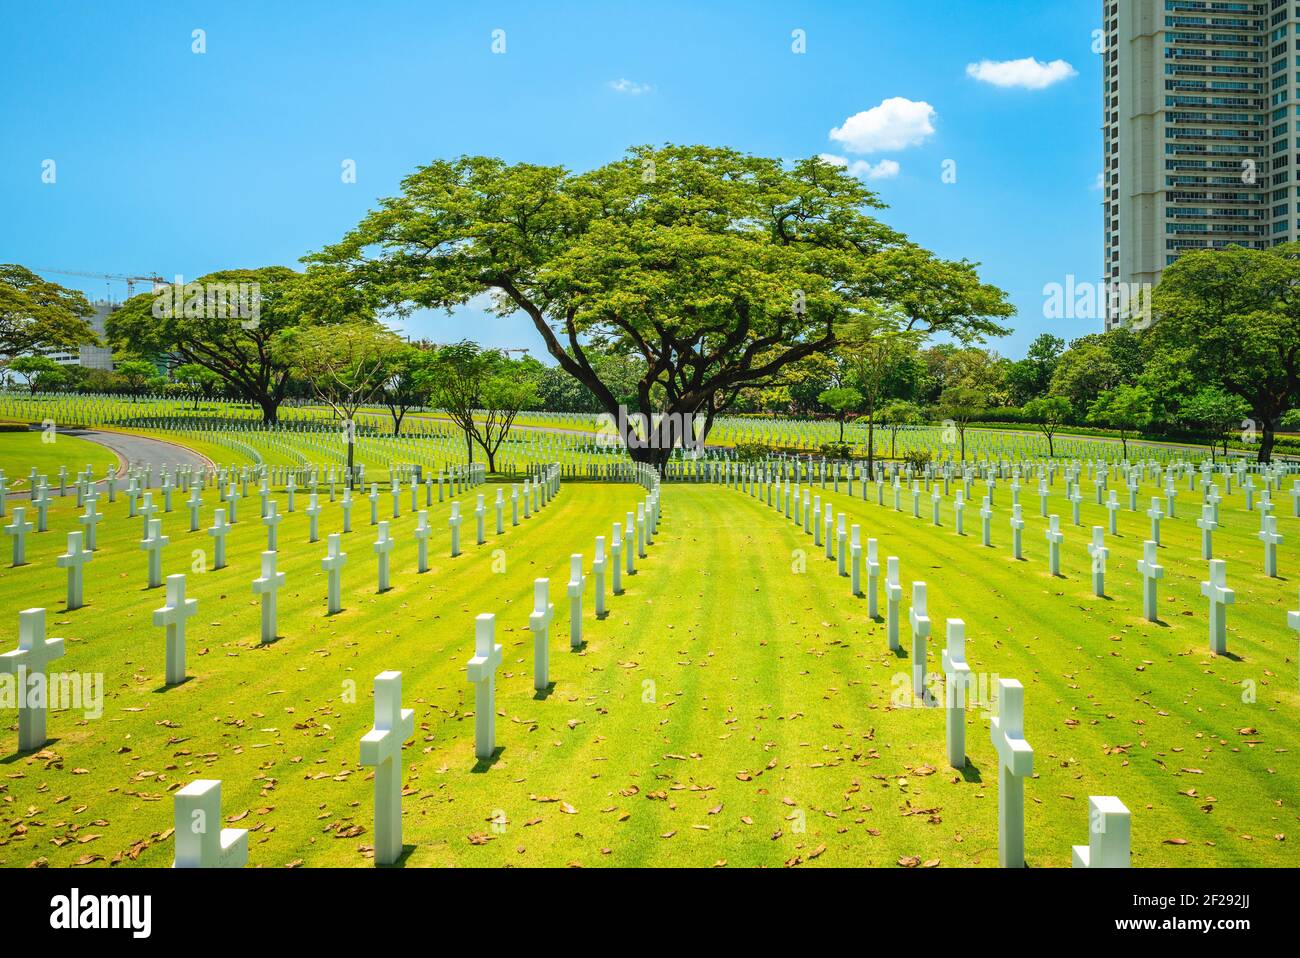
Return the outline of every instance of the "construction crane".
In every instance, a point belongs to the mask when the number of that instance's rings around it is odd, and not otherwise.
[[[108,281],[124,281],[127,285],[128,298],[134,295],[134,287],[137,282],[147,282],[155,285],[165,285],[168,281],[157,275],[139,276],[49,269],[35,268],[34,272],[76,277],[102,279]]]

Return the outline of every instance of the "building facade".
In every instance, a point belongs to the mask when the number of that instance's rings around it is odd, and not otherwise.
[[[1186,251],[1239,245],[1259,249],[1300,237],[1300,99],[1300,0],[1105,0],[1103,7],[1103,166],[1104,278],[1111,293],[1106,328],[1126,319],[1124,304],[1136,291],[1154,289],[1164,269]]]

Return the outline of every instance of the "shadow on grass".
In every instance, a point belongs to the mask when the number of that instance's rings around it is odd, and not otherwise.
[[[962,777],[966,782],[979,783],[983,781],[982,775],[978,766],[973,763],[968,757],[966,766],[959,771]]]
[[[191,682],[195,676],[186,675],[181,682],[171,685],[164,685],[151,690],[153,694],[164,694],[172,689],[179,688]]]
[[[56,737],[52,737],[47,739],[45,743],[34,749],[17,751],[0,760],[0,765],[8,765],[28,757],[36,755],[42,750],[51,748],[59,743],[60,739]]]
[[[481,774],[486,772],[492,768],[500,759],[504,751],[504,746],[497,746],[490,757],[485,759],[478,759],[475,764],[471,769],[471,774]]]
[[[400,869],[405,867],[411,855],[417,846],[410,844],[403,844],[401,852],[396,861],[390,864],[384,865],[376,864],[375,867],[385,869]]]
[[[557,684],[553,681],[548,683],[545,689],[541,690],[535,690],[533,697],[534,701],[546,701],[554,692]]]

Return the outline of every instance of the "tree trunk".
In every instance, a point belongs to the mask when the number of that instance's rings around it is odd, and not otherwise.
[[[869,412],[868,419],[868,477],[874,476],[874,414]]]
[[[264,419],[264,425],[270,425],[275,424],[278,420],[278,409],[279,401],[271,396],[261,396],[256,400],[261,408]]]
[[[1275,444],[1276,439],[1275,434],[1275,427],[1273,421],[1265,421],[1263,424],[1263,438],[1258,456],[1258,462],[1262,464],[1271,462],[1272,454]]]

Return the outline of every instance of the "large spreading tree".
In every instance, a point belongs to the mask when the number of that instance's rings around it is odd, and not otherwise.
[[[277,422],[278,409],[288,392],[293,369],[285,353],[275,347],[279,336],[285,331],[372,320],[375,314],[365,291],[341,280],[339,272],[322,268],[301,273],[290,268],[274,266],[257,269],[233,269],[208,274],[183,287],[163,290],[167,298],[160,309],[159,293],[144,293],[131,298],[107,319],[107,337],[117,348],[152,357],[169,357],[179,364],[195,364],[218,375],[230,394],[259,405],[266,423]],[[235,306],[227,295],[223,303],[210,296],[212,290],[238,291],[242,285],[253,301]]]
[[[637,413],[658,424],[649,444],[628,443],[633,459],[661,465],[701,417],[703,435],[744,390],[771,384],[789,364],[835,347],[836,329],[865,310],[895,309],[908,329],[968,341],[1005,332],[996,321],[1013,313],[1002,291],[981,282],[972,263],[942,260],[873,218],[882,204],[859,180],[817,158],[788,164],[719,147],[671,146],[633,148],[625,158],[585,173],[483,157],[434,162],[405,178],[400,196],[386,199],[340,242],[308,258],[309,263],[347,268],[357,286],[373,290],[387,308],[454,308],[487,293],[499,315],[522,313],[533,324],[556,363],[586,386],[615,421],[636,421]],[[605,352],[635,357],[644,366],[628,417],[619,418],[619,399],[592,356]]]
[[[1286,243],[1263,251],[1241,248],[1187,253],[1166,270],[1154,296],[1155,322],[1150,332],[1155,348],[1164,352],[1170,363],[1186,368],[1201,385],[1214,385],[1246,402],[1261,434],[1259,462],[1270,461],[1277,427],[1288,410],[1300,403],[1300,243]]]
[[[0,357],[12,359],[25,354],[34,354],[74,348],[82,344],[93,344],[98,340],[86,319],[95,312],[83,293],[45,280],[26,268],[15,264],[0,264]]]

